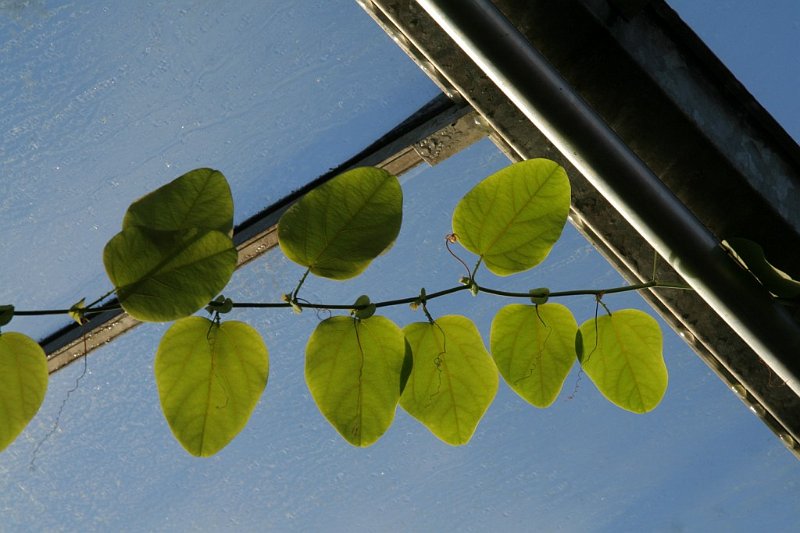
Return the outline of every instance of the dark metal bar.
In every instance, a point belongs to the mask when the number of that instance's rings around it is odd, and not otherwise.
[[[796,394],[800,394],[800,328],[757,282],[728,256],[715,237],[572,89],[506,18],[487,0],[416,0],[521,111],[653,246],[697,292],[787,384]]]

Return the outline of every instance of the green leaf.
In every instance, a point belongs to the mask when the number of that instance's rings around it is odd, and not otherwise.
[[[309,339],[306,349],[305,374],[307,385],[320,411],[333,426],[347,441],[355,446],[366,447],[378,440],[391,425],[403,385],[403,372],[406,349],[403,336],[399,328],[387,318],[379,316],[361,320],[349,317],[337,316],[320,322]]]
[[[772,265],[766,258],[762,247],[755,242],[742,238],[736,238],[725,241],[730,249],[738,256],[750,271],[762,284],[766,289],[776,296],[782,298],[795,298],[800,297],[800,281],[794,280],[786,273]]]
[[[15,307],[12,305],[0,305],[0,327],[4,326],[10,322],[13,319]]]
[[[470,440],[481,418],[496,395],[499,380],[496,369],[484,346],[478,330],[470,320],[462,316],[450,315],[439,318],[433,325],[427,322],[414,323],[405,327],[403,331],[413,353],[413,364],[410,376],[400,401],[401,407],[427,427],[438,438],[451,445],[464,445]]]
[[[374,315],[376,309],[376,305],[371,303],[369,297],[366,295],[362,295],[357,298],[354,304],[354,308],[351,312],[351,315],[357,317],[355,318],[364,319],[369,318]],[[358,309],[355,307],[362,307]]]
[[[230,187],[224,175],[219,171],[207,168],[200,168],[189,172],[143,197],[129,206],[123,221],[123,229],[135,226],[161,231],[173,231],[200,228],[219,231],[227,234],[233,229],[233,202]]]
[[[555,401],[576,358],[574,343],[578,326],[571,312],[565,306],[553,303],[536,306],[514,304],[506,306],[499,311],[492,322],[490,340],[492,355],[501,374],[509,386],[519,395],[534,406],[542,408],[547,407]]]
[[[196,456],[210,456],[222,449],[244,428],[267,383],[269,365],[267,349],[257,331],[243,322],[229,321],[218,324],[202,317],[188,317],[178,321],[166,332],[159,345],[154,366],[155,376],[162,409],[173,434],[189,453]]]
[[[145,321],[170,321],[190,315],[204,306],[226,286],[235,268],[237,259],[237,251],[229,236],[218,231],[196,229],[177,231],[158,231],[132,226],[119,233],[108,242],[104,250],[104,262],[108,276],[116,288],[118,298],[123,308],[133,317]]]
[[[667,388],[668,376],[662,353],[662,336],[657,321],[645,313],[637,310],[623,310],[585,322],[580,328],[583,350],[581,361],[584,370],[600,391],[608,400],[622,408],[637,413],[647,412],[655,408],[661,400]]]
[[[567,219],[570,203],[570,184],[564,169],[552,161],[544,159],[533,159],[514,164],[501,170],[485,179],[464,196],[457,206],[453,216],[453,229],[460,243],[468,250],[480,256],[483,262],[491,272],[503,276],[527,270],[539,264],[547,255],[560,236]]]
[[[339,175],[308,193],[286,211],[279,221],[278,232],[280,246],[285,255],[293,261],[310,269],[315,275],[333,279],[348,279],[360,274],[374,258],[390,247],[398,235],[402,219],[402,191],[396,177],[383,170],[369,167],[354,169]]]
[[[48,371],[45,353],[39,345],[30,338],[20,333],[10,332],[0,334],[0,451],[4,450],[20,434],[37,412],[44,398],[48,383]]]

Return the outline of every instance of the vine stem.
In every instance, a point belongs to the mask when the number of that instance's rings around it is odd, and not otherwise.
[[[587,289],[551,292],[547,297],[552,298],[579,296],[600,296],[611,294],[643,290],[653,288],[661,288],[681,290],[692,290],[688,286],[672,283],[655,281],[606,289]],[[368,306],[356,306],[352,304],[333,304],[306,302],[302,303],[295,301],[295,305],[305,308],[314,309],[347,310],[364,308]],[[233,302],[232,308],[292,308],[292,302]],[[532,295],[528,292],[511,292],[480,286],[477,291],[507,298],[520,298],[529,299]],[[55,309],[51,310],[40,310],[14,311],[14,316],[37,316],[65,314],[69,313],[70,309]],[[376,308],[388,307],[418,302],[420,297],[417,295],[410,297],[374,302]],[[459,285],[425,295],[426,301],[446,296],[455,293],[470,289],[471,285]],[[98,314],[105,311],[121,309],[120,304],[109,304],[91,309],[86,314]],[[215,301],[208,304],[214,307]]]
[[[470,274],[470,279],[474,282],[477,272],[482,262],[483,257],[479,257],[473,269]]]
[[[51,315],[68,314],[72,309],[59,309],[37,310],[17,310],[15,309],[13,314],[16,316],[40,316]],[[119,304],[109,304],[89,309],[87,307],[84,312],[85,315],[95,315],[107,311],[122,309]]]
[[[595,290],[591,289],[551,292],[547,297],[552,298],[576,296],[585,296],[589,295],[597,297],[607,294],[635,291],[651,288],[660,288],[691,289],[688,287],[675,284],[668,284],[655,281],[648,281],[648,282],[608,289],[603,289]],[[484,287],[479,287],[478,291],[501,296],[515,298],[530,298],[530,293],[511,292],[492,289]]]
[[[297,296],[308,275],[310,272],[310,266],[303,274],[294,290],[290,294],[290,299],[289,306],[292,303],[297,303]]]
[[[90,311],[94,311],[94,306],[98,304],[105,299],[116,292],[116,287],[98,298],[89,304],[84,308],[84,314]]]

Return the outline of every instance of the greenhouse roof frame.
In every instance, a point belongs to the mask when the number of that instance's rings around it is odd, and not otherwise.
[[[800,277],[800,257],[791,253],[800,243],[800,193],[800,148],[664,1],[573,0],[564,2],[497,0],[495,6],[567,82],[565,87],[586,103],[718,241],[735,236],[746,237],[763,245],[768,256],[795,278]],[[419,4],[444,10],[469,11],[464,2],[393,0],[360,0],[362,6],[451,98],[466,100],[492,129],[492,137],[513,160],[546,155],[565,166],[573,182],[572,221],[631,283],[652,279],[681,279],[673,267],[679,257],[654,262],[655,249],[572,164],[576,157],[564,157],[508,96],[510,87],[495,82]],[[800,399],[792,382],[797,373],[792,348],[799,346],[797,309],[772,300],[751,276],[737,276],[750,295],[779,317],[781,337],[773,340],[772,354],[758,353],[706,301],[693,291],[652,291],[644,297],[738,396],[769,426],[798,458],[800,432]],[[761,317],[754,313],[748,320],[769,332],[775,323],[759,324]],[[471,20],[472,25],[490,32],[488,19]],[[717,201],[722,190],[727,201]],[[502,31],[493,37],[506,38]]]

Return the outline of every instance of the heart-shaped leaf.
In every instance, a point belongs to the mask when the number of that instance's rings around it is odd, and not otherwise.
[[[236,266],[237,251],[230,237],[218,231],[195,229],[176,231],[156,231],[132,225],[119,233],[108,242],[104,250],[104,262],[109,278],[117,289],[117,296],[123,308],[133,317],[145,321],[168,321],[188,316],[200,309],[222,290],[229,281]]]
[[[464,445],[470,440],[481,418],[495,397],[499,381],[496,368],[485,348],[477,328],[470,320],[462,316],[450,315],[439,318],[434,324],[423,322],[411,324],[402,329],[413,355],[413,363],[410,376],[400,400],[401,407],[422,423],[438,438],[451,445]]]
[[[458,204],[453,215],[453,229],[459,241],[465,248],[481,257],[483,262],[491,272],[504,276],[530,269],[543,261],[560,236],[567,219],[570,203],[570,185],[565,170],[554,162],[546,159],[533,159],[516,163],[489,176],[467,193]]]
[[[492,355],[501,374],[509,386],[519,395],[534,406],[542,408],[547,407],[555,401],[576,358],[574,341],[578,326],[571,312],[565,306],[554,303],[535,306],[516,304],[508,305],[499,311],[492,322],[490,341]]]
[[[9,332],[0,334],[0,452],[13,442],[39,410],[47,389],[48,381],[48,371],[45,353],[39,345],[30,338],[20,333]]]
[[[279,221],[278,232],[280,246],[285,255],[293,261],[310,269],[315,275],[333,279],[348,279],[360,274],[372,260],[392,245],[398,235],[402,219],[402,191],[396,177],[381,169],[368,167],[354,169],[339,175],[308,193],[286,211]]]
[[[668,375],[662,352],[662,336],[657,321],[642,311],[630,309],[619,311],[590,320],[580,326],[580,337],[582,341],[582,349],[579,354],[583,369],[600,391],[608,400],[622,408],[637,413],[647,412],[655,408],[662,399],[667,387]]]
[[[258,332],[248,325],[237,321],[227,321],[219,324],[200,317],[188,317],[178,321],[166,332],[159,345],[154,366],[155,376],[163,413],[174,435],[189,453],[196,456],[210,456],[222,449],[244,428],[267,383],[269,367],[267,348]]]
[[[393,322],[383,316],[374,316],[362,320],[355,318],[337,316],[322,321],[311,335],[306,348],[305,377],[312,396],[323,415],[346,440],[355,446],[366,447],[378,440],[391,425],[404,383],[404,367],[406,347],[402,332]]]
[[[175,231],[195,228],[212,229],[227,234],[233,229],[233,202],[230,187],[224,175],[219,171],[207,168],[200,168],[189,172],[141,198],[130,205],[123,220],[123,229],[135,226],[161,231]]]

